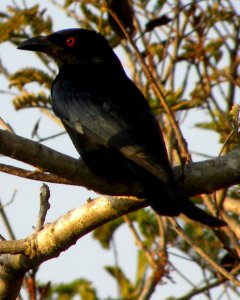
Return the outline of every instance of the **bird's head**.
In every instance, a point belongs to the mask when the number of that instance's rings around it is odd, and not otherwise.
[[[109,45],[106,39],[100,34],[96,32],[91,30],[81,29],[73,28],[75,29],[67,29],[59,31],[47,36],[40,36],[31,38],[24,41],[18,46],[18,49],[28,50],[33,51],[37,51],[45,53],[51,57],[60,65],[74,65],[78,64],[99,63],[111,62],[111,60],[118,60],[112,49]]]

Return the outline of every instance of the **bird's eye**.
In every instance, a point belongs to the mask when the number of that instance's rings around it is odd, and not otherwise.
[[[73,47],[75,43],[75,38],[73,37],[68,37],[66,40],[66,45],[69,47]]]

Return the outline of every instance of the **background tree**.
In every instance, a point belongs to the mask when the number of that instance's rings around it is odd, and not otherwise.
[[[130,186],[123,182],[109,183],[93,174],[79,161],[39,144],[47,142],[51,147],[64,130],[60,126],[59,133],[42,138],[40,129],[46,125],[37,117],[30,131],[35,142],[17,136],[11,120],[1,119],[0,142],[0,153],[37,168],[33,170],[11,161],[10,166],[3,162],[0,166],[1,171],[21,177],[46,182],[82,186],[116,197],[100,197],[62,216],[52,223],[43,226],[49,207],[49,187],[42,185],[40,196],[41,201],[39,215],[33,234],[21,240],[16,240],[2,206],[1,213],[13,241],[0,241],[1,262],[0,267],[0,299],[15,299],[22,285],[29,299],[72,299],[76,294],[85,299],[99,299],[98,292],[89,280],[83,278],[62,284],[36,282],[37,267],[45,261],[57,256],[72,245],[85,234],[93,231],[93,236],[103,248],[112,248],[114,237],[123,224],[127,225],[137,246],[136,277],[131,281],[117,260],[118,256],[115,248],[116,265],[106,267],[106,271],[114,278],[118,287],[118,299],[153,299],[158,284],[171,280],[173,272],[178,272],[189,285],[189,291],[184,295],[179,295],[173,299],[189,299],[195,295],[202,294],[211,299],[211,289],[219,285],[223,296],[239,297],[238,265],[239,259],[239,201],[238,184],[240,180],[239,149],[234,147],[238,144],[239,108],[237,101],[239,94],[239,10],[235,2],[227,1],[119,1],[55,1],[51,0],[51,9],[60,10],[66,18],[70,18],[76,26],[100,31],[116,50],[133,80],[145,95],[162,128],[172,164],[182,166],[175,169],[176,176],[186,192],[200,205],[209,209],[211,213],[220,215],[227,221],[229,226],[220,230],[207,229],[185,219],[177,222],[173,219],[159,216],[149,209],[136,210],[147,206],[146,201],[134,198],[140,188],[137,183]],[[62,125],[51,113],[51,101],[49,97],[49,90],[57,69],[45,55],[37,54],[39,61],[33,68],[25,61],[26,67],[12,71],[8,70],[8,59],[1,60],[1,75],[8,81],[14,107],[18,110],[38,108],[38,115]],[[0,41],[4,47],[5,43],[11,43],[15,48],[22,40],[35,35],[48,34],[53,31],[54,19],[44,2],[39,5],[22,1],[13,1],[0,12]],[[201,129],[204,133],[208,130],[217,134],[219,141],[218,154],[219,158],[192,164],[192,155],[211,159],[211,143],[203,143],[204,153],[194,153],[183,136],[179,125],[192,118],[196,130],[193,134],[198,137]],[[190,260],[198,265],[203,275],[199,285],[192,284],[191,274],[184,275],[182,270],[178,270],[169,257],[173,248],[179,249],[184,259]],[[196,122],[199,110],[202,119]],[[209,192],[214,194],[198,195]],[[157,296],[159,300],[160,286]]]

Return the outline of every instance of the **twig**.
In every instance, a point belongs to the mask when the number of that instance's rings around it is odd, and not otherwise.
[[[117,279],[118,277],[118,272],[120,269],[118,257],[118,253],[116,243],[115,245],[114,235],[111,239],[111,243],[113,251],[114,259],[114,272]],[[117,295],[120,300],[121,293],[121,290],[120,285],[118,281],[119,280],[116,280],[116,283]]]
[[[161,251],[166,251],[167,245],[167,218],[163,216],[160,216],[156,214],[156,217],[159,228],[159,249],[163,250]]]
[[[201,288],[195,288],[191,291],[185,295],[179,298],[176,299],[178,300],[187,300],[191,299],[195,296],[201,294],[202,294],[207,291],[211,289],[212,288],[216,287],[223,283],[228,279],[224,278],[220,280],[217,280],[214,282],[210,284],[208,284]]]
[[[2,74],[7,78],[9,78],[10,74],[6,67],[3,65],[1,59],[0,60],[0,74]]]
[[[10,132],[14,132],[13,128],[0,117],[0,126],[5,130],[9,131]]]
[[[223,283],[227,281],[227,278],[222,278],[220,279],[215,281],[215,282],[208,284],[203,287],[198,289],[196,288],[195,288],[191,291],[185,295],[177,299],[178,300],[187,300],[192,299],[192,297],[197,295],[200,294],[204,293],[205,291],[210,290],[210,289],[218,286]],[[237,274],[239,272],[240,266],[239,264],[238,266],[234,268],[231,272],[232,275]]]
[[[7,231],[8,235],[9,235],[10,239],[15,240],[16,238],[14,233],[7,216],[5,212],[4,208],[6,205],[2,205],[1,200],[0,201],[0,214]],[[16,194],[16,190],[14,190],[13,194],[10,201],[9,201],[7,205],[9,205],[9,204],[13,202]]]
[[[41,187],[40,192],[40,208],[38,217],[37,222],[35,229],[36,232],[41,230],[44,228],[44,224],[48,209],[50,208],[49,200],[50,196],[50,192],[49,187],[45,184],[44,183]]]
[[[79,185],[75,182],[62,177],[52,174],[44,172],[39,172],[27,170],[20,168],[4,164],[0,164],[0,172],[2,172],[16,176],[28,179],[47,182],[51,183],[55,183],[73,185]]]
[[[146,300],[150,299],[150,297],[153,293],[158,282],[156,280],[154,272],[148,277],[148,278],[139,297],[138,296],[138,300]]]
[[[63,135],[66,134],[66,131],[62,131],[64,132],[60,132],[56,134],[43,138],[39,138],[38,141],[40,142],[44,142],[51,139],[51,140],[58,137]]]
[[[177,274],[191,286],[196,288],[196,285],[192,282],[191,282],[189,278],[191,277],[189,275],[188,277],[183,274],[173,263],[169,262],[170,265]]]
[[[216,209],[211,201],[211,197],[207,194],[203,194],[202,196],[201,194],[201,200],[202,198],[204,203],[211,213],[212,214],[216,216],[217,214],[217,209]]]
[[[237,286],[240,286],[240,281],[239,281],[236,279],[228,272],[223,268],[216,263],[199,247],[192,242],[192,241],[177,223],[175,219],[171,218],[169,218],[170,221],[173,226],[174,230],[193,248],[198,255],[202,258],[217,272],[218,272],[231,281]]]
[[[2,209],[8,206],[13,203],[14,199],[16,195],[17,191],[18,190],[14,189],[11,199],[9,201],[2,205],[0,205],[0,209]]]
[[[149,263],[155,271],[158,269],[157,263],[155,259],[153,258],[153,254],[149,251],[142,241],[134,226],[131,221],[127,215],[124,215],[123,218],[124,220],[128,225],[132,233],[136,244],[144,253]]]

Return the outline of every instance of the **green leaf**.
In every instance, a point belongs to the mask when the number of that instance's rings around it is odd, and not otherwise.
[[[80,295],[81,299],[95,300],[99,299],[97,296],[96,290],[93,287],[91,282],[85,279],[78,279],[69,283],[63,284],[53,285],[55,286],[51,288],[51,295],[55,295],[55,293],[58,297],[58,299],[65,300],[69,300],[73,299],[76,295]]]
[[[99,241],[102,247],[106,249],[109,249],[111,240],[114,233],[124,222],[122,218],[119,218],[115,220],[107,223],[94,230],[93,235],[94,238]]]
[[[140,291],[142,288],[144,284],[148,267],[149,266],[148,262],[146,258],[146,256],[142,250],[138,250],[138,260],[137,264],[136,281],[136,289]]]
[[[112,221],[105,224],[98,228],[94,230],[93,235],[94,238],[98,240],[103,248],[108,249],[110,248],[110,243],[113,235],[118,228],[123,224],[125,224],[123,218],[119,218],[117,219]],[[136,220],[136,216],[138,212],[135,212],[128,214],[128,216],[132,222],[133,221]]]
[[[156,219],[156,214],[153,210],[149,209],[142,209],[142,210],[138,212],[136,221],[139,227],[140,233],[142,234],[143,240],[142,242],[148,247],[150,247],[154,242],[159,235],[159,228]]]
[[[121,299],[127,300],[136,299],[135,295],[134,294],[134,287],[130,281],[124,273],[120,267],[118,267],[106,266],[105,269],[118,283],[119,289],[120,289]]]

